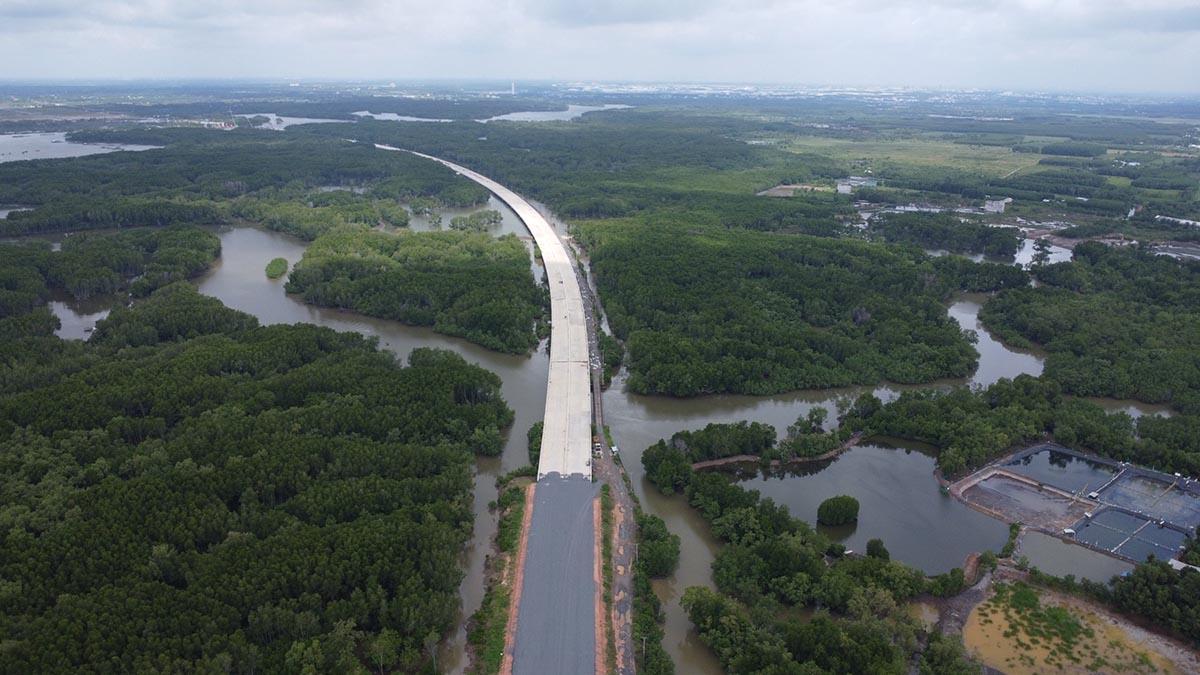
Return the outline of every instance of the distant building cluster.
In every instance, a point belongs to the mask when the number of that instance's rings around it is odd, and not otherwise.
[[[837,180],[836,189],[838,194],[851,194],[854,189],[863,187],[872,188],[877,187],[878,182],[874,177],[850,176],[849,177]]]

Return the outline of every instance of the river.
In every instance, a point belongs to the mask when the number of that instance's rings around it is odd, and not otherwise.
[[[543,415],[548,362],[544,344],[534,355],[525,357],[502,354],[426,329],[305,304],[283,292],[284,280],[267,280],[263,269],[270,259],[284,256],[292,265],[301,259],[306,244],[286,235],[250,227],[218,228],[222,246],[221,259],[197,282],[201,292],[257,317],[264,324],[306,322],[378,337],[380,346],[404,358],[415,347],[446,347],[502,377],[504,396],[517,415],[500,458],[480,458],[476,464],[474,505],[475,529],[462,558],[466,575],[461,591],[463,619],[478,609],[484,590],[483,568],[497,524],[487,504],[496,498],[495,477],[527,463],[526,430]],[[719,673],[720,665],[695,635],[677,600],[688,585],[712,585],[710,567],[718,546],[705,524],[682,497],[663,498],[644,479],[639,456],[647,446],[682,429],[697,429],[711,422],[759,421],[774,425],[780,432],[815,406],[825,407],[835,419],[837,404],[867,390],[888,401],[908,387],[893,385],[793,392],[769,397],[723,395],[689,399],[638,396],[624,391],[625,373],[620,373],[604,396],[606,417],[636,492],[647,510],[660,516],[681,539],[681,566],[672,578],[654,582],[667,614],[665,646],[680,673]],[[862,520],[854,531],[833,532],[851,548],[861,549],[869,537],[881,537],[895,558],[933,573],[961,564],[966,553],[984,547],[999,548],[1007,528],[941,495],[933,476],[934,457],[914,446],[901,448],[873,442],[852,450],[815,474],[752,478],[745,483],[789,506],[795,515],[814,521],[818,499],[837,493],[854,494],[863,503]],[[949,315],[979,335],[980,367],[971,379],[937,383],[940,387],[966,383],[984,385],[1022,373],[1040,374],[1042,354],[1012,350],[993,338],[977,322],[984,295],[962,295],[948,306]],[[104,308],[56,299],[51,308],[64,320],[63,337],[84,337]],[[439,657],[439,665],[452,673],[465,669],[466,622],[461,620]],[[493,199],[486,206],[504,215],[494,234],[513,233],[529,241],[528,233],[507,207]],[[442,209],[443,227],[454,217],[478,209]],[[413,217],[413,230],[432,229],[427,217]],[[1116,405],[1142,411],[1142,403],[1112,402]]]
[[[496,528],[496,520],[487,505],[498,497],[495,482],[498,476],[528,463],[526,433],[532,424],[540,420],[544,409],[548,359],[544,343],[535,354],[527,357],[497,353],[461,339],[435,333],[429,328],[407,326],[393,321],[372,318],[345,311],[310,306],[284,292],[284,279],[268,280],[263,270],[270,259],[283,256],[293,265],[301,259],[306,243],[282,234],[255,228],[243,227],[218,230],[223,250],[220,259],[198,283],[201,292],[219,299],[228,306],[254,315],[264,324],[305,322],[377,337],[381,347],[404,359],[416,347],[436,347],[448,349],[502,377],[502,392],[509,406],[515,411],[515,420],[507,435],[503,454],[498,458],[479,458],[476,463],[474,505],[475,529],[464,553],[465,577],[462,588],[462,619],[439,659],[439,665],[450,673],[465,669],[466,618],[478,608],[484,594],[484,565]]]
[[[617,110],[630,108],[631,106],[620,104],[606,104],[599,106],[589,106],[569,104],[567,110],[553,111],[529,111],[508,113],[477,121],[483,122],[508,121],[521,122],[566,121],[572,120],[590,112],[609,110]]]
[[[266,117],[266,121],[256,125],[255,128],[279,131],[282,131],[291,126],[307,124],[344,123],[349,122],[349,120],[281,116],[274,113],[255,113],[251,114],[238,114],[234,116],[248,119],[256,117]]]
[[[605,417],[637,494],[647,511],[663,517],[671,531],[681,537],[680,567],[672,578],[654,582],[666,615],[664,645],[681,673],[721,673],[720,665],[695,634],[678,601],[685,588],[695,585],[712,586],[711,567],[718,545],[706,524],[681,496],[663,497],[644,477],[640,459],[643,449],[682,429],[698,429],[711,422],[759,421],[773,425],[781,435],[791,423],[814,407],[824,407],[835,420],[838,401],[848,401],[868,390],[886,402],[910,386],[896,385],[801,391],[766,397],[723,395],[691,399],[638,396],[624,391],[625,374],[620,373],[604,396]],[[905,449],[874,442],[850,451],[816,474],[750,479],[743,484],[789,506],[793,514],[815,523],[816,504],[832,494],[851,494],[863,502],[862,519],[857,530],[836,532],[851,548],[862,550],[868,538],[881,537],[894,558],[934,574],[962,564],[965,554],[987,546],[997,550],[1004,543],[1008,527],[942,495],[933,475],[934,459],[910,443]],[[980,365],[970,379],[941,381],[931,386],[988,386],[1002,377],[1042,374],[1044,353],[1013,349],[1000,342],[979,323],[978,315],[986,296],[982,294],[961,294],[948,306],[948,313],[965,329],[977,331]],[[1135,401],[1096,400],[1111,410],[1124,410],[1135,416],[1159,413],[1163,408]],[[1046,550],[1040,558],[1047,567],[1054,550]]]
[[[66,158],[121,151],[137,151],[154,149],[158,146],[107,143],[103,144],[77,143],[67,140],[65,132],[40,132],[36,133],[0,134],[0,163],[24,160]]]
[[[607,104],[599,106],[589,106],[569,104],[566,110],[544,111],[523,111],[503,114],[484,119],[479,119],[474,121],[485,123],[497,121],[531,122],[552,121],[570,121],[590,112],[609,110],[627,109],[632,106],[620,104]],[[428,118],[411,116],[388,112],[382,113],[373,113],[366,110],[351,113],[357,117],[391,121],[414,122],[447,123],[456,121],[448,118]]]
[[[6,219],[10,213],[21,211],[30,210],[26,207],[14,206],[4,208],[0,208],[0,219]]]
[[[62,339],[87,339],[98,321],[106,317],[116,299],[112,296],[101,296],[80,300],[75,299],[68,293],[61,291],[53,291],[49,302],[50,310],[60,319],[60,327],[54,333]]]
[[[1026,269],[1032,265],[1036,250],[1036,240],[1022,237],[1017,251],[1011,256],[995,256],[978,253],[963,254],[959,253],[952,253],[956,255],[961,255],[975,262],[990,262],[1000,264],[1016,264]],[[1047,244],[1047,264],[1051,264],[1071,261],[1073,256],[1072,250],[1055,244]],[[953,254],[945,249],[924,249],[927,254],[937,257]]]

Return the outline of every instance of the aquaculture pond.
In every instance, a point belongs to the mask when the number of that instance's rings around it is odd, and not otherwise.
[[[1073,575],[1078,579],[1085,579],[1106,584],[1112,577],[1132,570],[1133,565],[1108,555],[1057,538],[1040,532],[1030,531],[1021,535],[1015,556],[1026,558],[1031,566],[1051,575],[1060,576]]]
[[[1013,472],[1072,493],[1085,495],[1103,486],[1111,480],[1118,470],[1114,465],[1078,456],[1074,454],[1046,447],[1030,453],[1011,462],[1005,467]]]

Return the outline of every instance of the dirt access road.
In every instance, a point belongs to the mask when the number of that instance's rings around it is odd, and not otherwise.
[[[600,451],[593,456],[593,476],[597,482],[608,485],[613,499],[613,564],[612,613],[608,620],[614,632],[616,649],[616,672],[620,675],[634,675],[636,667],[632,630],[633,582],[632,567],[636,554],[636,510],[626,484],[624,468],[613,454],[605,433],[602,390],[603,366],[598,343],[599,319],[601,308],[594,289],[576,266],[586,316],[589,346],[594,426],[602,439]],[[577,259],[585,259],[572,241],[569,247]]]

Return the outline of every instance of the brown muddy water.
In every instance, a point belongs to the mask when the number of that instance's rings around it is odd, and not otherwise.
[[[276,256],[288,260],[290,268],[301,260],[307,243],[287,235],[253,227],[223,227],[215,230],[222,243],[221,255],[209,271],[196,281],[200,292],[219,299],[227,306],[253,315],[263,324],[309,323],[379,338],[379,346],[405,360],[414,347],[446,348],[502,377],[502,393],[515,414],[515,422],[506,435],[504,451],[499,458],[479,458],[476,462],[474,503],[475,529],[462,557],[466,575],[461,590],[461,608],[459,624],[439,656],[439,666],[448,673],[465,670],[466,620],[480,605],[484,592],[484,567],[498,523],[487,505],[497,497],[495,478],[528,463],[526,432],[543,415],[548,364],[547,346],[544,341],[536,353],[525,357],[498,353],[461,339],[436,333],[430,329],[307,304],[284,293],[285,278],[270,280],[265,275],[265,265]],[[126,301],[124,297],[108,296],[78,301],[65,294],[55,294],[49,305],[62,324],[56,334],[65,339],[88,339],[95,324],[106,316],[114,303]],[[444,228],[448,228],[452,217],[490,208],[501,212],[503,221],[491,229],[493,235],[516,234],[532,248],[532,239],[514,213],[494,197],[481,207],[441,210]],[[411,223],[413,231],[435,230],[426,216],[414,216]],[[65,235],[55,234],[20,238],[48,241],[57,249]],[[538,260],[530,261],[535,278],[544,279],[544,271]]]
[[[836,533],[851,548],[862,550],[868,538],[881,537],[894,558],[934,574],[962,564],[966,553],[986,548],[999,549],[1005,541],[1008,527],[941,494],[933,474],[934,459],[917,446],[891,447],[882,443],[870,443],[851,450],[816,473],[751,479],[744,484],[790,507],[793,514],[814,523],[819,500],[835,494],[851,494],[862,502],[862,518],[857,529]],[[666,611],[664,647],[675,661],[678,673],[720,673],[720,665],[695,634],[678,600],[687,586],[712,585],[711,566],[718,544],[703,521],[681,496],[663,497],[644,478],[640,457],[645,448],[679,430],[700,428],[711,422],[757,421],[772,424],[781,435],[791,423],[814,407],[824,407],[834,420],[839,401],[849,401],[866,390],[885,400],[892,400],[908,386],[893,385],[793,392],[769,397],[721,395],[692,399],[675,399],[641,396],[624,392],[624,374],[620,374],[604,396],[605,417],[643,507],[665,519],[670,530],[681,537],[680,566],[674,577],[654,583]],[[969,385],[986,387],[1002,377],[1042,374],[1043,353],[1011,349],[992,336],[977,320],[986,295],[966,294],[958,296],[947,311],[965,329],[977,331],[980,360],[976,373],[970,379],[943,381],[932,386]],[[1136,415],[1157,413],[1158,407],[1137,402],[1097,400],[1111,408],[1127,410]],[[1046,567],[1054,566],[1060,552],[1052,549],[1040,558]]]
[[[434,347],[448,349],[502,377],[502,392],[509,406],[515,411],[515,422],[508,432],[503,453],[499,458],[479,458],[476,463],[474,504],[475,530],[464,552],[463,562],[466,575],[461,590],[461,619],[438,661],[447,672],[461,672],[465,667],[466,619],[479,607],[484,593],[484,565],[497,524],[487,505],[497,497],[495,478],[528,463],[526,432],[543,414],[548,361],[544,345],[530,357],[501,354],[460,339],[438,334],[427,328],[407,326],[397,322],[372,318],[349,312],[311,306],[284,293],[284,279],[268,280],[263,272],[267,262],[276,257],[284,257],[293,265],[301,259],[306,243],[283,234],[248,227],[219,230],[223,251],[215,266],[198,282],[200,292],[217,298],[230,307],[255,315],[264,324],[304,322],[376,337],[381,347],[404,359],[416,347]]]
[[[306,244],[286,235],[248,227],[219,229],[223,253],[212,269],[197,282],[200,290],[233,308],[252,314],[265,324],[306,322],[378,337],[380,346],[404,358],[415,347],[447,348],[502,377],[504,397],[517,414],[501,457],[476,461],[473,535],[464,552],[461,620],[439,656],[439,665],[451,673],[465,669],[466,618],[478,608],[484,592],[483,569],[497,523],[487,504],[496,498],[495,477],[527,463],[526,430],[542,416],[548,363],[544,343],[537,353],[527,357],[499,354],[457,338],[440,335],[431,330],[305,304],[283,292],[284,280],[267,280],[263,268],[272,258],[283,257],[293,265],[301,259]],[[815,406],[825,407],[835,419],[837,405],[867,390],[888,401],[908,387],[892,385],[795,392],[769,397],[723,396],[683,399],[639,396],[624,391],[624,374],[619,374],[604,396],[605,416],[639,498],[647,510],[660,516],[681,539],[681,566],[672,578],[654,582],[667,614],[665,646],[680,673],[717,673],[722,671],[709,650],[698,640],[678,602],[685,587],[712,584],[710,568],[718,543],[682,497],[665,498],[645,482],[639,457],[646,447],[683,429],[697,429],[711,422],[759,421],[774,425],[780,432]],[[934,573],[959,565],[969,550],[1003,545],[1005,527],[941,495],[933,475],[933,457],[916,447],[896,448],[873,442],[847,453],[815,473],[754,478],[747,483],[791,507],[794,515],[814,521],[818,495],[841,493],[856,495],[863,503],[863,519],[853,532],[832,533],[859,550],[869,537],[881,537],[895,558]],[[993,338],[977,321],[984,295],[958,297],[947,310],[964,328],[978,332],[979,371],[971,379],[939,382],[935,386],[966,384],[986,385],[1022,373],[1041,374],[1043,356],[1037,352],[1012,350]],[[87,338],[85,330],[103,315],[103,306],[57,299],[51,307],[63,322],[62,337]],[[514,233],[529,243],[528,233],[508,208],[493,199],[484,207],[499,210],[504,217],[493,234]],[[1110,402],[1135,414],[1159,412],[1156,407],[1130,402]],[[479,209],[444,209],[442,227],[449,227],[450,219]],[[433,229],[427,217],[413,217],[412,230]],[[550,218],[561,233],[567,229],[559,220]],[[534,261],[535,276],[542,278],[541,267]]]
[[[818,530],[856,552],[864,552],[869,539],[881,539],[893,558],[932,574],[938,574],[963,565],[969,554],[985,550],[1000,550],[1008,537],[1008,525],[971,508],[942,491],[934,478],[935,456],[926,449],[914,443],[872,441],[858,445],[826,464],[792,471],[766,473],[738,481],[741,485],[788,507],[793,515],[815,524],[818,506],[824,499],[843,494],[853,495],[860,503],[859,521],[851,525],[836,527],[817,526]]]

